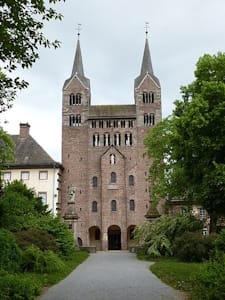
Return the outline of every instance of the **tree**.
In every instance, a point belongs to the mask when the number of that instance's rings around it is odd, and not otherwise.
[[[47,206],[43,204],[41,198],[35,196],[35,192],[31,189],[28,189],[26,185],[19,181],[14,181],[6,185],[3,189],[2,195],[0,198],[0,226],[8,230],[13,231],[21,230],[33,227],[37,227],[38,220],[42,216],[48,215]]]
[[[13,78],[11,73],[16,70],[19,66],[23,68],[27,68],[31,67],[39,57],[38,53],[38,49],[40,46],[57,48],[60,44],[58,40],[51,41],[44,35],[43,30],[46,22],[53,19],[58,20],[62,20],[62,15],[56,12],[52,7],[55,3],[66,0],[16,0],[12,1],[6,0],[0,0],[0,16],[1,20],[0,27],[0,34],[1,38],[0,43],[0,61],[2,62],[2,66],[0,69],[0,113],[11,107],[17,91],[27,87],[28,83],[18,77]]]
[[[13,161],[14,159],[14,143],[10,136],[1,128],[0,129],[0,171],[8,161]]]
[[[219,53],[216,55],[205,55],[198,60],[195,75],[195,79],[190,85],[181,88],[182,99],[175,101],[175,108],[172,115],[154,128],[146,139],[147,153],[149,157],[155,159],[150,169],[150,179],[153,184],[153,198],[158,199],[163,196],[169,199],[177,198],[185,200],[191,205],[193,202],[201,204],[209,213],[211,221],[211,229],[215,230],[215,226],[217,218],[225,214],[225,128],[224,124],[225,120],[225,53]]]

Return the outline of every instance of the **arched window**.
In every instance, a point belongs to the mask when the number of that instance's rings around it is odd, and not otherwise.
[[[92,187],[96,188],[97,186],[97,178],[95,175],[92,179]]]
[[[148,95],[148,93],[147,92],[143,92],[143,103],[147,103]]]
[[[115,133],[114,136],[114,144],[115,146],[119,146],[121,143],[121,137],[120,133]]]
[[[129,202],[129,207],[130,211],[135,211],[135,202],[132,198]]]
[[[111,211],[116,211],[117,209],[117,205],[116,200],[112,200],[111,203]]]
[[[70,105],[74,105],[75,103],[75,96],[72,92],[69,97]]]
[[[110,134],[109,133],[105,133],[104,136],[104,146],[110,146]]]
[[[154,113],[150,113],[149,118],[149,125],[151,126],[155,124],[155,118]]]
[[[97,212],[97,203],[98,202],[94,201],[92,203],[92,212]]]
[[[75,104],[80,105],[81,103],[81,94],[79,93],[77,93],[75,99]]]
[[[131,175],[129,177],[129,184],[130,186],[134,186],[134,177],[135,176]]]
[[[128,132],[128,133],[125,134],[125,145],[127,146],[131,146],[132,144],[132,134]]]
[[[116,163],[116,158],[115,154],[110,154],[110,164],[113,165]]]
[[[116,174],[117,173],[113,172],[111,174],[111,183],[116,183],[117,177],[116,179]]]
[[[93,146],[96,147],[100,146],[100,137],[98,133],[95,133],[93,136]]]

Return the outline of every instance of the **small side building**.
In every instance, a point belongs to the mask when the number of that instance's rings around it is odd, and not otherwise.
[[[33,188],[36,194],[42,198],[44,204],[47,204],[52,213],[56,216],[58,204],[61,202],[61,176],[63,168],[61,164],[54,161],[29,133],[30,127],[29,123],[20,123],[20,131],[18,135],[11,135],[12,138],[15,144],[15,161],[8,164],[7,168],[2,173],[3,182],[10,182],[16,180],[22,180],[26,184],[28,188]]]

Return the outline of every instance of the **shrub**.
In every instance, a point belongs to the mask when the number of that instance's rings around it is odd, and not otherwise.
[[[37,228],[30,228],[30,229],[19,231],[14,233],[15,236],[17,241],[20,247],[25,248],[30,245],[32,244],[36,246],[42,250],[51,250],[55,252],[58,250],[57,242],[56,241],[52,234],[49,233],[43,230],[41,230]]]
[[[176,238],[173,246],[173,250],[174,256],[183,261],[190,262],[201,262],[209,259],[210,255],[210,251],[213,249],[214,245],[215,236],[204,236],[201,234],[197,232],[186,232],[181,236]]]
[[[74,251],[75,249],[75,243],[74,238],[72,232],[68,227],[66,223],[62,222],[60,218],[56,217],[54,218],[51,216],[44,216],[39,219],[38,227],[42,230],[49,232],[55,238],[58,248],[58,253],[64,258],[69,258]]]
[[[225,255],[222,256],[220,260],[216,261],[218,260],[210,261],[209,263],[205,264],[201,271],[195,277],[195,283],[193,287],[192,298],[192,299],[201,300],[224,300],[225,298],[225,288],[224,290],[225,282]]]
[[[7,230],[3,229],[0,229],[0,269],[2,269],[6,270],[10,272],[18,271],[20,269],[20,265],[22,252],[18,245],[17,244],[13,234]]]
[[[173,256],[172,246],[174,241],[176,237],[180,236],[186,231],[194,231],[198,230],[202,228],[202,222],[198,220],[194,217],[190,215],[185,216],[181,215],[173,216],[164,215],[154,222],[145,222],[140,226],[135,229],[135,237],[143,247],[145,250],[145,254],[156,257],[163,256]]]
[[[26,272],[41,272],[43,269],[43,254],[41,250],[37,247],[33,245],[32,245],[28,247],[23,251],[22,260],[22,262],[21,267],[22,265],[22,270]]]
[[[4,273],[6,274],[0,274],[0,299],[3,300],[7,300],[11,299],[16,300],[34,300],[41,290],[41,283],[36,280],[34,281],[33,279],[29,278],[20,278],[19,275]]]
[[[23,271],[29,272],[46,273],[51,273],[56,271],[60,271],[64,268],[64,264],[62,260],[59,258],[57,254],[50,250],[45,251],[41,251],[37,246],[31,245],[25,249],[23,253],[22,266]]]
[[[223,229],[220,233],[216,240],[215,241],[215,249],[219,252],[225,253],[225,229]]]

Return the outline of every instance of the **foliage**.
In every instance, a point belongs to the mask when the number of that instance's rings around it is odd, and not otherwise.
[[[23,230],[15,232],[14,233],[16,239],[18,244],[21,248],[25,248],[30,245],[34,245],[38,247],[41,251],[47,250],[51,250],[55,252],[59,251],[58,250],[57,242],[56,241],[52,234],[49,233],[43,230],[41,230],[37,228],[28,228],[27,230]]]
[[[54,217],[50,216],[42,216],[38,221],[38,228],[39,228],[48,232],[55,238],[57,244],[58,250],[60,255],[66,258],[71,256],[75,249],[75,243],[74,238],[72,232],[68,227],[66,223],[63,223],[59,217],[52,218]]]
[[[203,264],[197,263],[191,263],[179,262],[173,259],[160,259],[160,260],[154,263],[150,268],[152,272],[162,280],[162,281],[176,289],[188,292],[192,290],[192,287],[195,281],[195,276],[200,273],[203,267]]]
[[[4,168],[8,161],[13,161],[14,159],[14,145],[13,141],[9,135],[1,128],[0,129],[0,171]]]
[[[215,247],[216,251],[218,251],[220,253],[225,253],[225,229],[223,229],[220,233],[216,240],[215,241]]]
[[[178,258],[180,260],[186,262],[202,262],[206,260],[209,260],[210,256],[210,252],[213,250],[214,246],[214,242],[216,238],[216,235],[212,235],[204,236],[201,233],[197,232],[185,232],[184,234],[179,237],[176,238],[174,242],[173,248],[174,256]]]
[[[0,14],[1,18],[0,29],[0,34],[1,38],[0,45],[0,60],[3,66],[0,70],[0,112],[4,111],[11,107],[12,102],[15,98],[18,89],[22,89],[27,87],[28,83],[18,77],[13,78],[9,73],[16,70],[19,66],[23,68],[27,68],[31,67],[39,57],[38,50],[40,46],[58,48],[60,44],[58,40],[50,41],[44,34],[44,27],[48,20],[62,20],[62,15],[53,9],[53,5],[62,0],[50,0],[46,1],[40,0],[16,0],[12,1],[2,0],[0,3]]]
[[[28,246],[23,252],[22,259],[21,267],[24,272],[30,272],[47,273],[60,272],[64,268],[64,264],[60,258],[54,252],[50,250],[44,251],[42,251],[37,247],[33,245]]]
[[[215,231],[215,226],[217,218],[225,214],[225,158],[224,154],[225,136],[224,118],[225,114],[225,53],[219,53],[216,55],[205,55],[198,60],[195,75],[195,80],[187,86],[181,88],[182,99],[175,102],[175,108],[171,117],[167,118],[150,131],[149,135],[144,142],[147,148],[146,154],[154,161],[150,168],[149,175],[152,186],[152,198],[158,201],[161,197],[171,200],[175,198],[182,200],[186,200],[190,207],[193,202],[198,203],[204,207],[209,213],[211,220],[211,229]]]
[[[0,229],[0,246],[1,244],[0,251],[0,269],[3,269],[10,272],[15,272],[20,270],[20,264],[21,260],[22,252],[18,246],[15,239],[13,234],[10,232],[4,229]]]
[[[221,259],[219,260],[213,260],[208,263],[204,265],[204,267],[201,272],[197,273],[195,277],[195,284],[193,284],[193,295],[192,299],[201,300],[221,300],[225,299],[225,288],[224,290],[225,282],[225,255],[219,258]]]
[[[37,280],[34,281],[33,278],[25,277],[27,278],[25,278],[19,274],[0,273],[0,299],[3,300],[7,300],[11,299],[16,300],[32,300],[36,299],[35,295],[36,296],[40,293],[41,287],[41,283]]]
[[[135,232],[135,236],[143,246],[145,250],[145,253],[149,255],[154,257],[165,256],[172,256],[173,254],[172,248],[175,238],[181,235],[186,231],[194,231],[198,230],[202,228],[202,222],[196,219],[190,215],[180,215],[174,216],[164,215],[154,222],[145,222],[140,226],[136,228]]]
[[[35,194],[33,190],[27,188],[26,185],[19,181],[15,181],[8,184],[4,187],[2,196],[0,199],[0,213],[1,211],[0,220],[0,226],[9,230],[14,231],[25,229],[31,227],[35,227],[36,222],[40,216],[48,214],[46,210],[47,206],[42,204],[41,198],[35,196]]]

